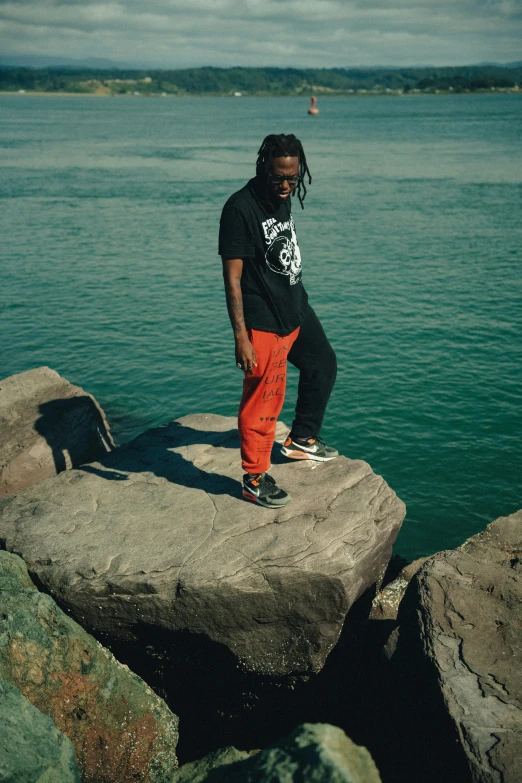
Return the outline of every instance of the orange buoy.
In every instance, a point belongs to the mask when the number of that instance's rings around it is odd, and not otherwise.
[[[315,115],[319,114],[319,110],[317,107],[317,101],[315,97],[311,97],[310,102],[310,106],[308,110],[308,114],[311,115]]]

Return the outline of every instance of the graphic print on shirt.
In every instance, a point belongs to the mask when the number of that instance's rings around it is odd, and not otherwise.
[[[291,286],[301,281],[301,258],[293,219],[291,215],[289,220],[284,222],[278,221],[274,218],[270,218],[262,223],[264,238],[268,246],[265,252],[266,263],[273,272],[288,276]]]

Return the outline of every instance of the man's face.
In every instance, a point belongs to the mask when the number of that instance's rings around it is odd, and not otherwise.
[[[299,159],[296,155],[295,157],[278,157],[273,159],[271,169],[269,175],[270,189],[278,201],[282,202],[289,198],[295,189],[299,170]]]

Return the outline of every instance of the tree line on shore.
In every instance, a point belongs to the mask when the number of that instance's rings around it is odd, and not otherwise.
[[[506,67],[495,65],[482,66],[355,69],[343,68],[321,69],[267,68],[221,68],[209,67],[172,70],[136,69],[132,70],[115,68],[99,69],[57,67],[37,68],[0,66],[0,91],[22,91],[123,94],[212,95],[290,95],[415,92],[463,92],[498,89],[505,90],[516,89],[522,82],[522,66]]]

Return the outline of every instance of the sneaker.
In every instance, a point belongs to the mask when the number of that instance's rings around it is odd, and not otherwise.
[[[243,497],[247,500],[268,508],[278,508],[287,504],[291,499],[289,494],[285,491],[277,486],[275,479],[266,472],[256,475],[246,473],[243,477]]]
[[[320,437],[305,439],[307,440],[293,439],[290,434],[281,448],[281,453],[291,459],[307,459],[317,461],[328,461],[336,458],[339,454],[337,450],[324,444]]]

